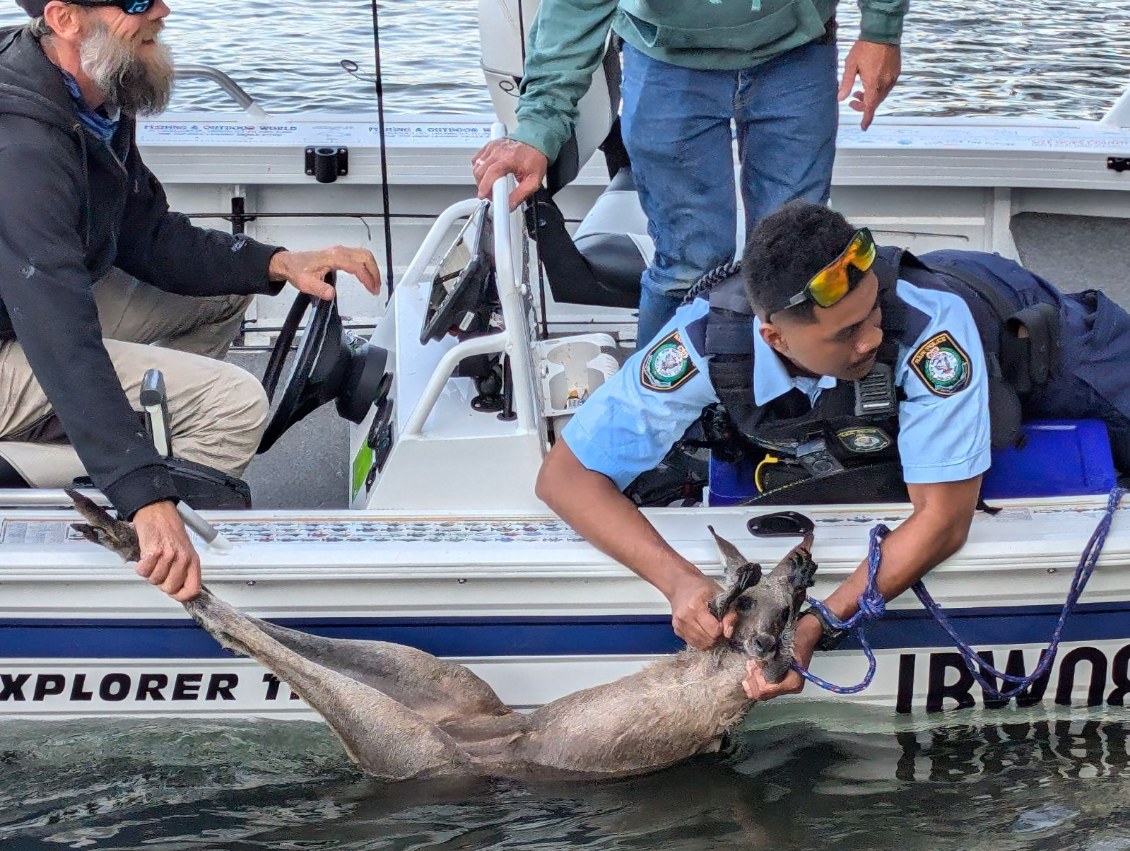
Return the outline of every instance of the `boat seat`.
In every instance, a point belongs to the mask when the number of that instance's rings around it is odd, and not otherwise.
[[[554,299],[560,303],[635,309],[639,304],[640,277],[655,253],[619,132],[620,74],[619,54],[610,45],[577,106],[575,128],[547,173],[547,189],[534,195],[531,226],[536,227],[539,252]],[[524,72],[524,41],[538,11],[538,0],[479,0],[481,64],[498,120],[512,132],[516,125],[517,96]],[[577,228],[574,242],[552,197],[576,178],[581,169],[599,148],[604,152],[611,182]]]
[[[617,302],[617,306],[636,307],[639,302],[641,275],[654,257],[654,243],[648,233],[648,221],[642,210],[630,166],[619,170],[578,227],[573,239],[577,249],[592,268],[593,277]]]
[[[525,40],[537,14],[540,0],[479,0],[478,18],[480,34],[481,66],[497,118],[511,133],[517,125],[516,111],[519,91],[524,73]],[[618,118],[620,101],[620,71],[619,56],[615,50],[607,49],[603,60],[595,69],[588,88],[578,104],[578,118],[557,159],[550,165],[547,181],[551,194],[571,182],[597,149],[607,138]]]
[[[37,443],[13,441],[0,441],[0,488],[47,488],[92,487],[82,463],[73,447],[66,443]],[[246,483],[212,468],[180,459],[170,459],[169,464],[178,493],[191,507],[199,509],[243,509],[252,507],[250,489]]]
[[[38,443],[15,441],[0,441],[0,458],[3,462],[0,472],[0,487],[11,488],[54,488],[71,487],[76,479],[85,475],[85,470],[73,447],[66,443]]]
[[[30,487],[26,481],[18,471],[0,454],[0,488],[21,488]]]

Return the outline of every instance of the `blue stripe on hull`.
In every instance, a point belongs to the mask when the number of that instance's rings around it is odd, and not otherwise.
[[[573,655],[584,656],[654,654],[674,652],[683,645],[672,632],[667,616],[400,618],[302,618],[277,620],[280,625],[328,637],[388,641],[406,644],[439,655],[468,657]],[[223,658],[229,655],[208,634],[187,619],[0,619],[0,658],[168,659],[187,658]],[[1058,606],[954,609],[946,612],[961,635],[974,646],[1013,646],[1048,642],[1060,610]],[[893,611],[869,628],[870,641],[876,650],[950,646],[949,638],[924,611]],[[1069,620],[1062,640],[1076,642],[1130,639],[1130,602],[1080,605]],[[857,645],[845,641],[844,650]]]

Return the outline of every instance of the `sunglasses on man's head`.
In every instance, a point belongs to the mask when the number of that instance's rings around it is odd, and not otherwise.
[[[156,0],[64,0],[70,4],[93,8],[107,6],[117,8],[129,15],[136,15],[145,13],[153,6]]]
[[[831,307],[844,298],[852,287],[847,267],[852,266],[861,273],[865,273],[871,268],[876,256],[876,246],[872,236],[867,228],[862,228],[855,233],[846,247],[837,258],[817,272],[805,285],[802,290],[790,298],[786,305],[775,312],[786,310],[809,301],[823,308]]]

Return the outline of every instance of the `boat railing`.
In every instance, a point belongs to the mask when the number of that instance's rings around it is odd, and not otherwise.
[[[227,74],[212,66],[201,64],[178,64],[176,70],[176,77],[182,80],[186,79],[207,80],[215,83],[250,116],[258,120],[265,120],[271,116],[263,109],[253,97]]]
[[[463,359],[476,355],[504,353],[509,359],[513,386],[516,426],[519,432],[535,430],[531,351],[523,307],[522,288],[514,258],[516,225],[509,209],[510,176],[502,176],[494,183],[491,199],[491,210],[496,284],[502,312],[504,329],[497,333],[461,341],[446,352],[433,370],[403,430],[402,439],[420,438],[425,424],[454,370]],[[403,277],[404,282],[423,281],[422,272],[455,221],[471,214],[480,202],[473,198],[450,206],[438,217]],[[506,131],[501,122],[492,125],[492,139],[502,138]]]
[[[0,508],[73,508],[73,501],[62,488],[30,488],[0,488]],[[77,491],[102,506],[109,506],[110,502],[101,491],[87,488]]]

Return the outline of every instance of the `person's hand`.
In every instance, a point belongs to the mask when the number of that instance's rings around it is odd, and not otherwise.
[[[900,46],[861,41],[855,41],[845,60],[843,76],[837,97],[841,102],[851,96],[850,107],[854,110],[862,113],[861,128],[866,131],[872,122],[875,112],[897,81],[901,70]],[[851,91],[857,77],[863,86],[862,90]]]
[[[497,139],[490,142],[478,151],[472,159],[472,171],[478,187],[478,198],[484,199],[490,196],[494,183],[504,175],[513,174],[519,184],[509,195],[510,211],[516,209],[519,204],[540,188],[548,170],[548,159],[542,152],[527,144],[510,139]]]
[[[147,505],[137,511],[133,519],[137,534],[141,556],[136,569],[137,573],[179,602],[187,602],[201,591],[200,560],[190,541],[182,519],[173,501],[165,500]]]
[[[691,646],[701,650],[707,650],[716,644],[721,637],[732,637],[737,614],[729,611],[720,622],[709,609],[709,603],[722,592],[717,583],[700,574],[696,576],[689,574],[677,582],[668,596],[672,611],[672,625],[676,634]]]
[[[343,271],[356,277],[369,292],[376,294],[380,291],[381,278],[375,257],[368,249],[339,246],[320,250],[297,252],[284,250],[276,252],[270,259],[268,274],[271,281],[287,281],[300,291],[323,300],[333,299],[335,292],[334,287],[324,280],[329,271]]]
[[[747,696],[754,700],[765,701],[781,695],[799,693],[805,685],[805,679],[792,668],[779,683],[771,683],[765,678],[760,661],[751,658],[747,663],[747,675],[742,684]],[[815,648],[822,634],[819,621],[814,617],[800,617],[794,638],[793,656],[796,664],[807,670]]]

